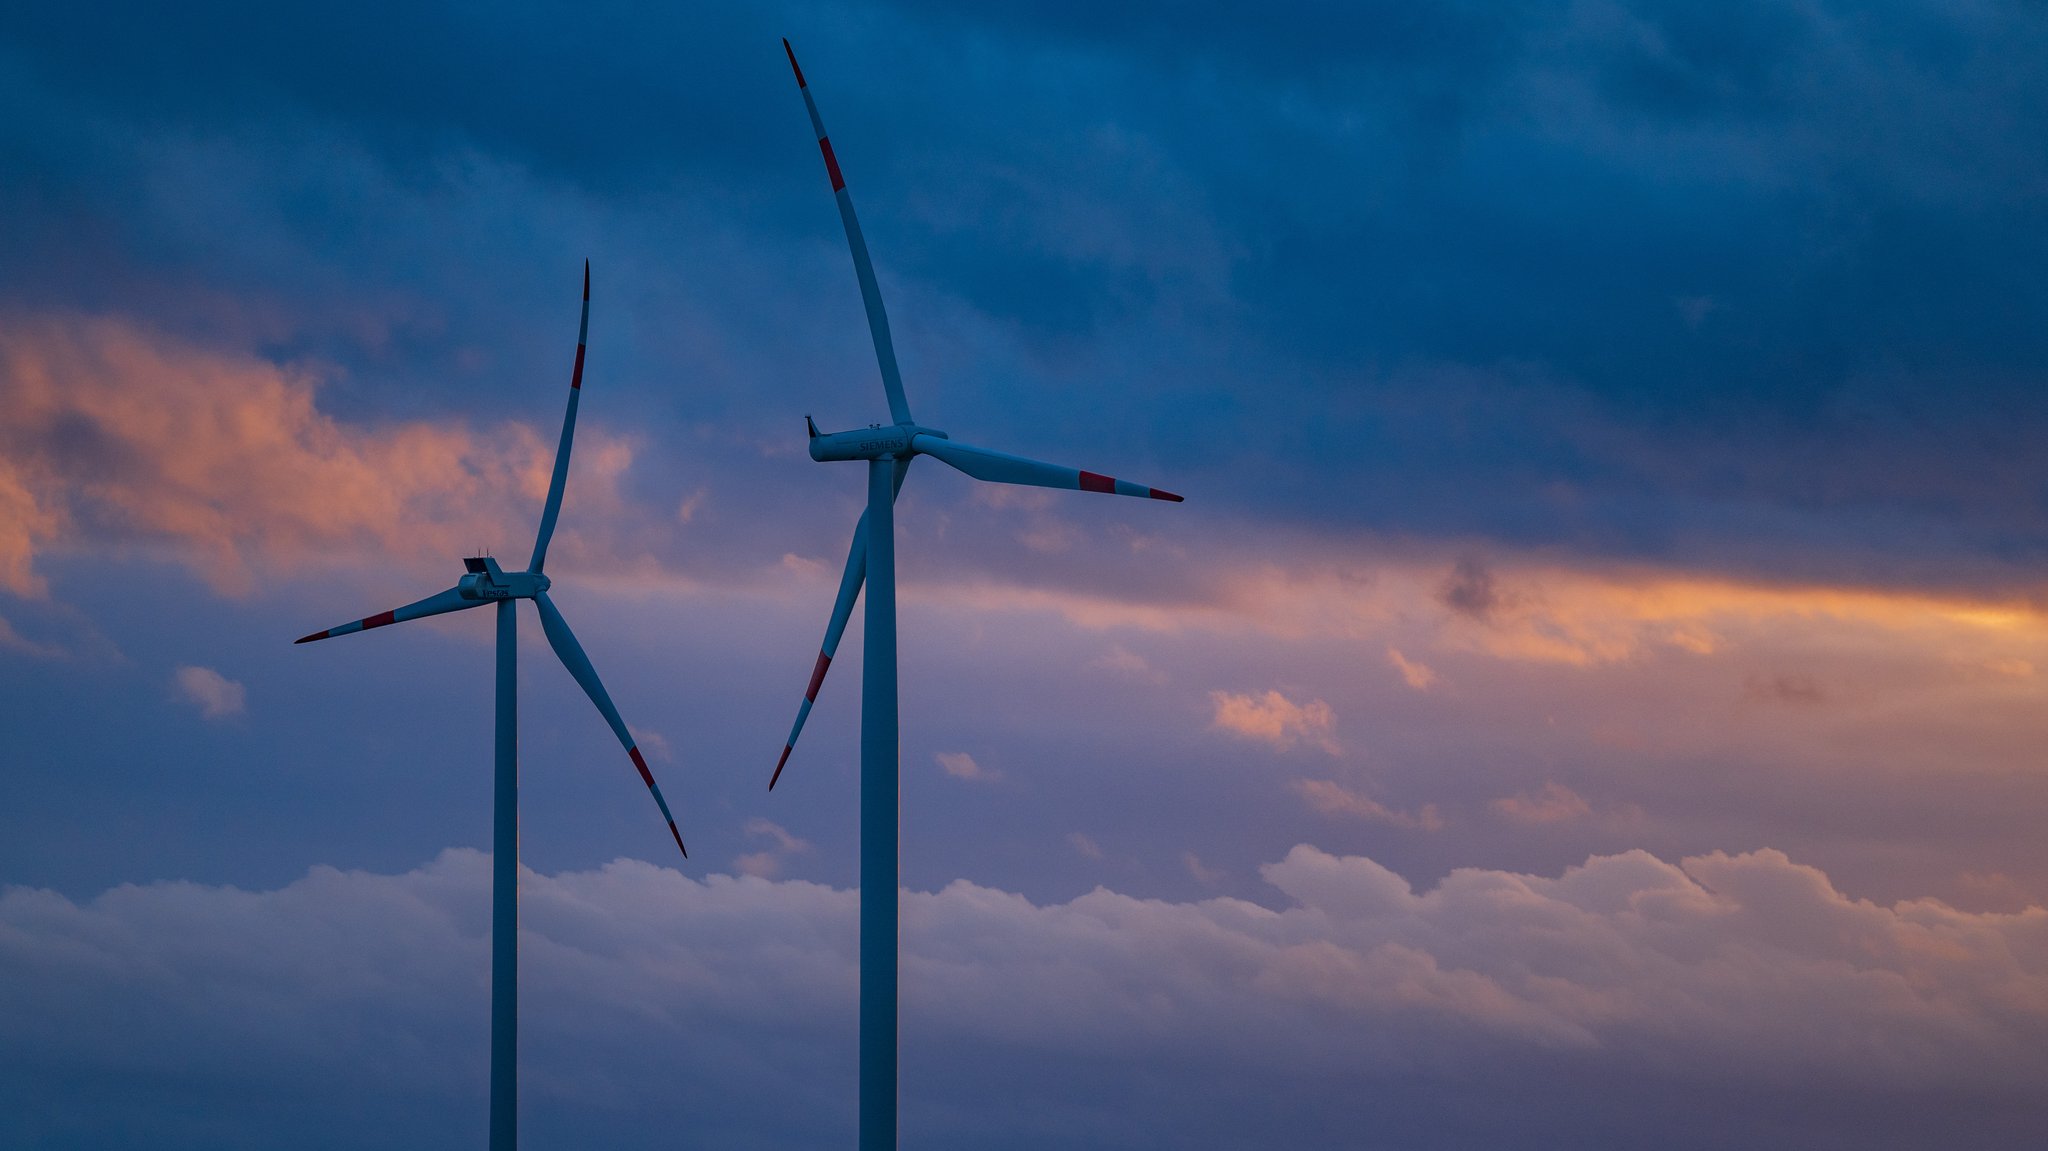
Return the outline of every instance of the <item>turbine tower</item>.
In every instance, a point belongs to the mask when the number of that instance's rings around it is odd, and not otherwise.
[[[678,848],[687,857],[675,821],[637,745],[573,632],[547,594],[552,583],[542,570],[561,507],[581,387],[589,313],[589,266],[585,261],[582,315],[566,413],[531,561],[525,571],[505,572],[491,556],[465,558],[466,573],[454,587],[417,602],[299,638],[298,645],[411,620],[496,603],[495,759],[492,916],[490,1151],[514,1151],[516,1145],[517,849],[516,601],[527,598],[535,604],[549,645],[610,725],[656,802]]]
[[[837,158],[787,39],[783,43],[815,131],[853,258],[892,422],[824,436],[807,417],[810,456],[816,461],[867,461],[867,506],[856,529],[825,637],[796,719],[769,785],[773,790],[809,714],[864,582],[867,586],[861,724],[859,1077],[859,1146],[862,1151],[891,1151],[896,1146],[899,835],[899,733],[893,504],[914,456],[929,455],[977,480],[1068,489],[1180,502],[1181,496],[1088,471],[1054,465],[962,443],[913,419],[906,400],[876,277]]]

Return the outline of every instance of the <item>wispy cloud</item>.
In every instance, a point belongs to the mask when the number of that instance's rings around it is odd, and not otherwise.
[[[9,620],[0,616],[0,648],[42,658],[58,658],[68,654],[64,648],[54,645],[36,642],[21,635]]]
[[[1435,805],[1427,804],[1414,813],[1391,809],[1368,796],[1332,780],[1302,780],[1291,781],[1290,787],[1304,798],[1314,810],[1326,815],[1350,817],[1429,831],[1438,831],[1445,825]]]
[[[1396,647],[1389,646],[1386,651],[1389,662],[1399,673],[1408,686],[1418,691],[1426,691],[1438,682],[1437,673],[1429,666],[1417,660],[1412,660],[1403,655]]]
[[[678,506],[676,516],[678,522],[685,525],[691,524],[705,505],[709,497],[708,488],[700,487],[683,497]]]
[[[769,846],[761,851],[745,853],[735,858],[733,866],[740,874],[767,879],[777,877],[789,857],[810,852],[813,845],[772,821],[757,817],[748,820],[742,829],[750,839],[768,841]]]
[[[245,710],[246,694],[244,685],[225,677],[213,669],[202,666],[184,665],[176,669],[173,678],[175,685],[187,700],[199,707],[202,717],[208,719],[221,719],[240,714]]]
[[[935,755],[935,761],[947,775],[957,779],[980,782],[991,782],[1000,778],[1001,773],[984,767],[966,752],[942,752]]]
[[[1196,881],[1206,886],[1218,886],[1225,878],[1222,873],[1205,865],[1198,855],[1192,851],[1185,851],[1181,858],[1184,869]]]
[[[1118,673],[1139,681],[1155,684],[1164,684],[1167,680],[1165,673],[1156,669],[1142,656],[1119,644],[1113,646],[1103,654],[1090,661],[1089,666]]]
[[[1573,790],[1552,780],[1535,795],[1525,794],[1496,798],[1489,805],[1493,811],[1514,822],[1532,824],[1560,823],[1584,818],[1593,813],[1590,804]]]

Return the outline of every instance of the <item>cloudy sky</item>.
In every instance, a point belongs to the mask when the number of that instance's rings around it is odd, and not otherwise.
[[[812,665],[864,487],[860,468],[808,460],[802,418],[850,428],[887,413],[829,186],[778,38],[794,40],[863,217],[917,416],[962,438],[1185,492],[1185,505],[982,486],[927,460],[900,502],[906,1147],[2037,1147],[2048,1141],[2048,767],[2048,464],[2048,13],[2032,3],[1596,0],[1263,6],[758,4],[661,16],[626,6],[358,5],[342,16],[204,0],[179,6],[26,6],[0,50],[0,955],[0,1143],[33,1147],[437,1147],[482,1142],[485,1098],[492,627],[475,612],[303,648],[290,639],[445,588],[477,548],[522,560],[531,544],[573,353],[582,261],[593,266],[589,364],[553,591],[641,740],[693,850],[681,865],[631,766],[526,616],[522,624],[523,1124],[535,1144],[805,1148],[852,1138],[859,616],[777,792],[764,787]]]

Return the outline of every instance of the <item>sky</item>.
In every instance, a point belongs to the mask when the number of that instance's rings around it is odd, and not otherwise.
[[[802,417],[836,431],[887,417],[832,192],[778,38],[793,41],[858,205],[917,417],[962,439],[1183,492],[1184,505],[980,484],[925,460],[899,502],[904,1147],[2038,1147],[2048,1142],[2048,767],[2048,470],[2032,447],[2048,434],[2048,13],[2029,3],[1576,0],[1418,5],[743,4],[660,14],[625,5],[360,4],[343,13],[203,0],[182,6],[44,5],[11,14],[0,61],[0,847],[0,1144],[38,1148],[438,1147],[483,1141],[486,1119],[492,627],[472,612],[297,648],[291,639],[436,592],[479,550],[523,563],[544,497],[590,261],[589,356],[552,590],[640,741],[692,848],[684,862],[610,732],[521,616],[522,1126],[530,1144],[805,1149],[854,1135],[859,612],[780,785],[765,787],[806,682],[865,490],[860,468],[809,461]]]

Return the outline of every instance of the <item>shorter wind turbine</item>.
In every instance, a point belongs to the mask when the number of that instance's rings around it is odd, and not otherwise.
[[[856,529],[823,644],[795,721],[769,785],[774,788],[814,703],[863,584],[867,583],[861,721],[859,1080],[859,1146],[862,1151],[890,1151],[896,1146],[899,838],[899,730],[893,505],[914,456],[929,455],[977,480],[1182,502],[1180,495],[1096,473],[1033,460],[955,441],[942,431],[915,423],[906,400],[877,280],[836,155],[788,40],[783,43],[813,125],[850,247],[893,423],[825,435],[807,418],[810,456],[816,461],[867,461],[867,506]]]
[[[531,560],[525,571],[506,572],[489,556],[465,558],[466,573],[451,589],[395,609],[302,637],[294,642],[302,644],[420,618],[496,603],[496,683],[491,1015],[490,1151],[513,1151],[516,1146],[517,862],[518,843],[517,784],[516,601],[526,598],[534,603],[550,646],[611,727],[661,811],[679,851],[687,858],[674,818],[637,745],[573,632],[547,594],[552,582],[541,572],[562,502],[581,387],[589,313],[589,265],[585,261],[582,312],[568,404],[549,487]]]

